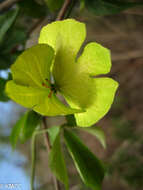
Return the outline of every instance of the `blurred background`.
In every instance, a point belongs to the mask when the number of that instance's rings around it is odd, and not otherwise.
[[[96,9],[98,4],[94,7],[94,1],[74,1],[70,12],[69,10],[70,17],[74,18],[85,23],[87,27],[87,36],[85,44],[91,41],[95,41],[111,50],[112,62],[112,69],[109,76],[118,81],[120,85],[111,109],[107,115],[96,125],[104,130],[107,142],[107,147],[105,150],[99,143],[96,138],[84,132],[79,134],[83,140],[97,156],[103,160],[108,166],[108,171],[104,179],[102,190],[143,190],[143,99],[143,12],[142,1],[131,1],[129,2],[141,3],[138,7],[130,8],[130,5],[115,11],[116,5],[108,11],[106,6],[101,12]],[[54,5],[48,0],[42,1],[28,0],[20,1],[0,0],[0,171],[0,184],[11,183],[16,183],[21,185],[20,189],[29,190],[30,176],[30,141],[23,144],[19,143],[15,151],[12,151],[9,139],[12,128],[20,116],[24,113],[25,109],[16,104],[8,99],[4,92],[5,82],[11,78],[9,67],[20,53],[25,49],[37,43],[38,38],[41,27],[54,20],[63,1],[55,1]],[[37,148],[36,185],[36,190],[50,190],[54,189],[51,182],[52,177],[48,165],[48,158],[44,141],[42,135],[38,139]],[[82,183],[68,154],[65,149],[66,161],[70,178],[70,190],[89,190]],[[49,125],[54,124],[61,124],[65,121],[60,117],[48,118]]]

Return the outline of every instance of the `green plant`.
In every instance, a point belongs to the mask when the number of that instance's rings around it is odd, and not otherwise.
[[[58,1],[58,5],[54,1],[46,0],[42,5],[37,1],[31,0],[29,1],[17,2],[17,7],[5,13],[0,19],[1,28],[0,29],[0,50],[1,57],[0,70],[7,70],[11,66],[12,79],[11,75],[6,79],[0,78],[0,88],[2,92],[0,95],[0,101],[6,101],[10,99],[29,109],[18,121],[14,127],[11,134],[11,142],[14,149],[18,141],[25,142],[27,139],[32,138],[32,163],[31,186],[31,190],[34,189],[35,159],[36,150],[35,143],[37,135],[45,134],[49,153],[49,166],[57,179],[54,187],[59,190],[60,186],[58,180],[64,184],[66,189],[69,189],[69,184],[66,166],[62,152],[61,138],[63,138],[67,148],[84,183],[93,190],[100,190],[103,178],[106,170],[104,164],[93,154],[73,131],[73,129],[84,131],[95,135],[104,147],[106,146],[104,134],[100,127],[92,126],[101,119],[109,110],[114,98],[115,93],[119,84],[110,78],[99,76],[110,72],[111,65],[110,54],[109,50],[99,44],[92,42],[86,45],[80,57],[78,53],[85,39],[86,35],[85,24],[72,19],[66,19],[70,13],[75,1],[66,0],[64,4],[62,0]],[[27,33],[23,32],[27,26],[25,28],[20,26],[22,12],[29,17],[39,18],[38,22],[50,12],[58,11],[61,7],[61,9],[57,17],[57,21],[53,22],[42,28],[40,35],[38,44],[26,50],[21,54],[24,49],[25,42],[29,37],[29,35],[33,28],[29,29]],[[127,3],[120,1],[116,2],[99,1],[95,2],[86,0],[81,0],[82,8],[85,7],[95,13],[95,15],[103,15],[117,13],[131,7],[142,5],[142,3]],[[57,115],[66,116],[66,122],[59,126],[52,126],[48,127],[46,122],[47,116],[55,116]],[[59,99],[59,93],[67,101],[67,105]],[[44,125],[44,129],[39,128],[42,122]],[[6,91],[3,91],[6,83]],[[45,8],[47,3],[48,9]],[[34,6],[35,10],[31,11]],[[11,63],[16,60],[14,64]]]
[[[80,127],[89,127],[97,122],[101,118],[102,118],[109,109],[113,101],[114,95],[118,85],[116,82],[109,78],[92,78],[95,76],[108,73],[110,70],[111,64],[109,51],[97,43],[89,43],[85,48],[81,56],[76,61],[76,56],[85,37],[85,28],[84,24],[71,19],[66,20],[53,22],[42,29],[39,40],[39,44],[32,47],[21,54],[11,68],[13,80],[9,81],[6,86],[6,92],[8,96],[16,102],[26,107],[31,109],[44,116],[69,115],[74,114],[76,121],[76,125]],[[51,145],[49,166],[58,179],[65,184],[66,189],[68,189],[68,180],[65,165],[60,146],[60,134],[63,129],[64,133],[64,137],[68,148],[72,156],[78,170],[85,184],[93,189],[100,189],[101,184],[104,174],[104,168],[101,163],[70,130],[65,129],[69,126],[65,123],[62,127],[57,127],[56,134],[52,127],[49,135],[52,139],[50,142]],[[57,92],[61,93],[69,103],[70,107],[62,103],[56,96]],[[26,118],[31,114],[25,115],[17,125],[23,130],[29,123],[24,124]],[[12,134],[12,140],[17,141],[17,134],[14,130],[14,136]],[[54,77],[54,83],[51,82],[51,77]],[[94,166],[96,170],[91,170]],[[36,120],[36,114],[33,113],[35,118]]]

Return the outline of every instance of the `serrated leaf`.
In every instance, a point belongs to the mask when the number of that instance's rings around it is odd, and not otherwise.
[[[58,126],[54,126],[50,128],[49,127],[48,134],[49,132],[50,141],[52,145],[52,146],[49,156],[49,166],[54,174],[57,178],[59,180],[64,184],[67,190],[68,190],[69,186],[68,182],[68,178],[67,171],[64,159],[62,152],[60,138],[60,129],[62,129]]]
[[[45,0],[45,1],[47,5],[51,12],[52,11],[56,11],[61,8],[62,4],[63,4],[64,0]]]
[[[139,2],[132,2],[120,0],[95,0],[97,1],[93,0],[85,0],[85,4],[88,10],[89,10],[94,13],[94,14],[98,16],[105,15],[116,14],[127,9],[139,6],[143,6],[143,3]]]
[[[17,121],[12,130],[10,138],[11,144],[13,148],[15,148],[17,144],[17,143],[19,139],[22,143],[24,142],[30,138],[31,138],[32,135],[37,126],[40,122],[41,118],[41,116],[34,112],[32,111],[28,111],[30,112],[27,112]]]
[[[92,126],[94,127],[82,128],[77,128],[80,129],[91,134],[92,135],[93,135],[97,138],[104,148],[106,148],[106,140],[104,132],[100,127]]]
[[[95,190],[101,190],[101,186],[104,175],[105,170],[104,169],[102,162],[88,149],[74,133],[70,131],[66,130],[64,130],[64,136],[67,147],[73,159],[78,172],[79,172],[81,178],[85,184],[86,185],[92,189]]]
[[[17,7],[16,9],[12,10],[9,11],[2,15],[0,15],[0,42],[1,44],[4,38],[4,36],[9,29],[11,27],[15,20],[19,10]]]

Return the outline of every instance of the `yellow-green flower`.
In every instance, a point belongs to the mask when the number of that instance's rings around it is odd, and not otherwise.
[[[8,82],[6,88],[6,92],[11,99],[27,108],[31,108],[35,111],[43,115],[48,116],[74,114],[76,119],[77,125],[82,126],[91,126],[104,116],[110,108],[114,98],[114,95],[118,86],[118,83],[110,78],[104,77],[96,77],[108,73],[111,67],[110,53],[109,50],[94,42],[92,42],[86,45],[81,55],[79,56],[79,51],[85,39],[86,33],[85,24],[71,19],[61,21],[57,21],[47,25],[41,31],[39,40],[39,44],[27,50],[22,54],[18,58],[11,68],[13,80]],[[57,92],[63,95],[69,106],[62,103],[57,96]],[[51,82],[51,75],[54,80],[54,83]]]

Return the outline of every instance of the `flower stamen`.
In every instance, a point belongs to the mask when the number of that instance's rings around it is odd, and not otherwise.
[[[50,84],[50,81],[48,79],[44,79],[51,85],[49,87],[47,84],[43,83],[42,84],[43,87],[48,88],[50,89],[50,93],[49,93],[48,97],[51,98],[53,92],[56,93],[57,91],[54,84]]]

